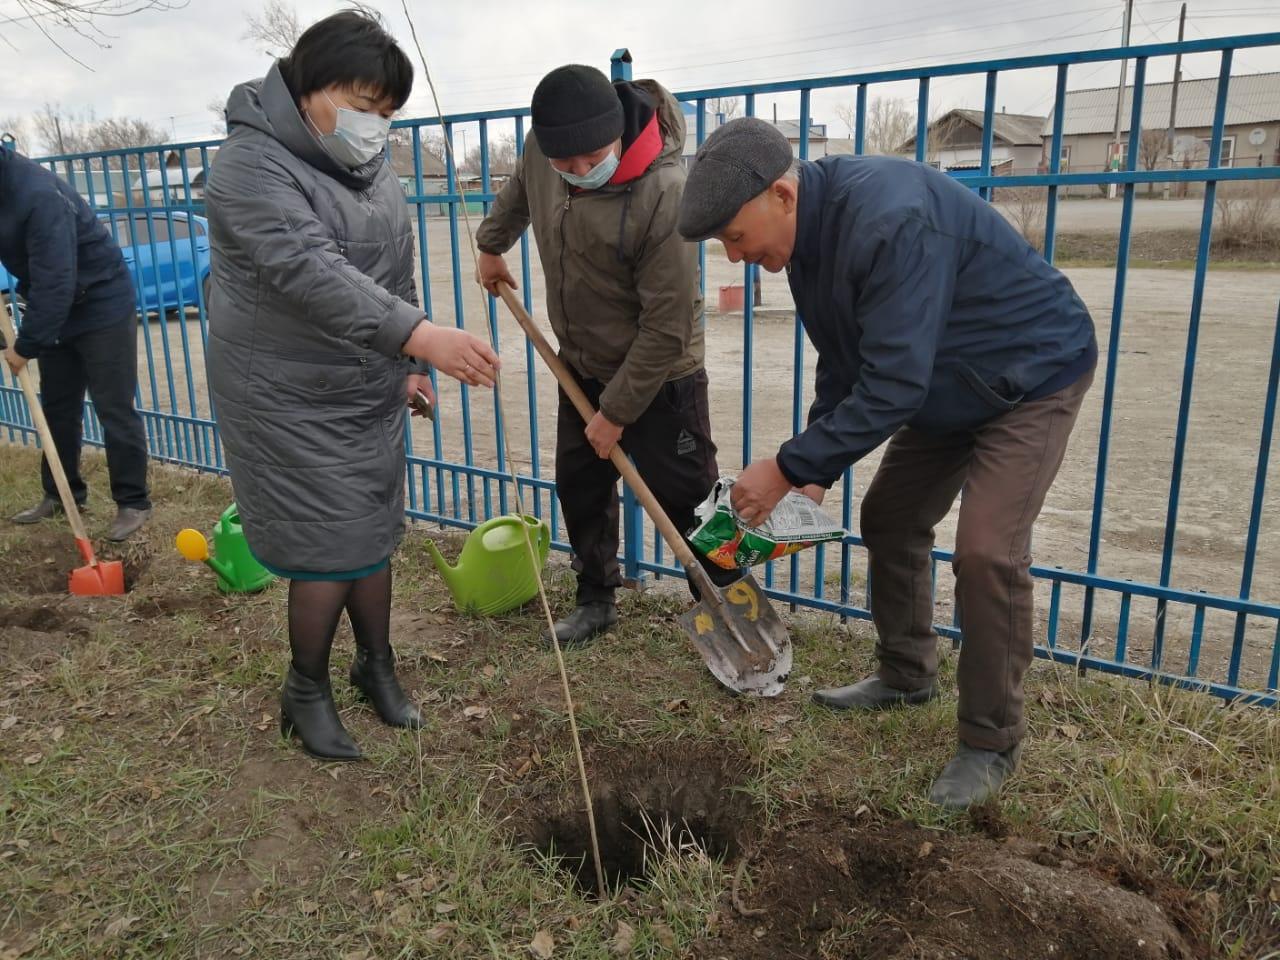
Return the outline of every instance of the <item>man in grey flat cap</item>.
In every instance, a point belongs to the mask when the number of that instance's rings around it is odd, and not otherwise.
[[[818,353],[814,398],[806,429],[782,445],[775,456],[752,463],[733,486],[733,506],[748,523],[760,523],[791,488],[802,488],[818,501],[848,467],[889,441],[861,507],[861,532],[870,554],[871,608],[877,634],[877,673],[849,686],[816,691],[814,701],[833,708],[864,710],[922,704],[939,696],[930,565],[935,530],[963,488],[953,563],[964,641],[958,664],[959,748],[931,789],[930,800],[958,810],[993,796],[1017,765],[1025,732],[1022,679],[1033,655],[1032,527],[1065,454],[1067,442],[1096,367],[1097,348],[1092,319],[1071,285],[978,195],[927,165],[890,157],[826,157],[813,162],[795,161],[787,138],[765,121],[745,117],[718,128],[699,150],[687,181],[678,227],[687,240],[719,239],[732,262],[751,261],[774,273],[786,269],[799,316]]]

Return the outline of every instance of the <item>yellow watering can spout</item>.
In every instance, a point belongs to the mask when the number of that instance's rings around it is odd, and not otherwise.
[[[186,559],[198,562],[206,562],[210,557],[207,540],[199,531],[188,528],[181,531],[176,535],[175,545],[179,553]]]

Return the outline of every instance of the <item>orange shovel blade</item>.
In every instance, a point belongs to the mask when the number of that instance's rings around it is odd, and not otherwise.
[[[83,557],[89,561],[85,566],[75,568],[69,575],[68,585],[70,594],[84,596],[107,595],[121,595],[125,593],[124,572],[122,563],[118,561],[98,562],[94,556],[91,545],[86,541],[77,540],[77,545]]]

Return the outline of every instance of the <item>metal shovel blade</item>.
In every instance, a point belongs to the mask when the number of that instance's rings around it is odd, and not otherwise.
[[[753,696],[772,697],[781,693],[792,666],[792,650],[788,633],[785,626],[752,575],[748,574],[722,589],[717,596],[703,589],[703,599],[680,619],[710,671],[723,685],[735,692]]]
[[[86,539],[77,538],[77,546],[82,557],[86,561],[85,565],[73,569],[68,576],[68,587],[71,594],[81,596],[100,596],[123,595],[125,591],[124,568],[119,560],[101,561],[96,559],[90,542]]]

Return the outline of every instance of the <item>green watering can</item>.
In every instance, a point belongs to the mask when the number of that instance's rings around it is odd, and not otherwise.
[[[208,544],[204,536],[194,529],[184,529],[178,533],[175,543],[177,549],[187,559],[203,562],[217,574],[217,586],[223,593],[240,592],[253,592],[263,589],[274,580],[275,576],[263,567],[252,554],[243,533],[236,504],[232,503],[222,514],[214,530],[214,555],[210,555]]]
[[[432,558],[453,596],[455,604],[460,611],[485,615],[497,615],[518,607],[538,594],[538,572],[545,563],[550,549],[550,530],[545,522],[535,517],[507,515],[494,518],[478,526],[469,535],[456,565],[450,566],[431,541],[427,541]],[[530,561],[526,535],[522,525],[526,527],[538,561],[536,568]]]

